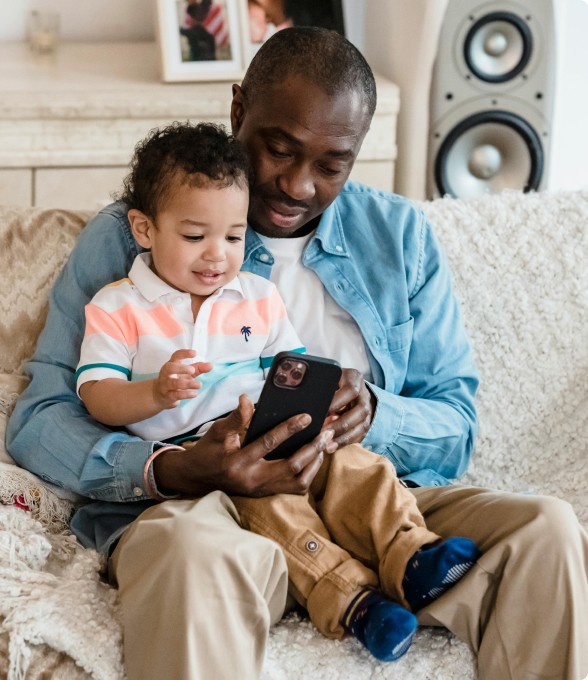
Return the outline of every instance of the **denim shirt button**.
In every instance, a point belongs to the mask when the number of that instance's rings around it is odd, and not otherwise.
[[[262,253],[259,257],[260,260],[264,262],[268,262],[270,258],[268,254],[266,253]]]
[[[133,494],[137,497],[141,496],[144,494],[143,489],[137,486],[133,488]]]

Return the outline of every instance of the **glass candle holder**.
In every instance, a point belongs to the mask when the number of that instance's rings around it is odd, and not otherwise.
[[[34,10],[30,13],[29,22],[29,45],[33,52],[37,54],[49,54],[55,52],[58,46],[60,34],[60,18],[59,13],[51,11],[44,11]]]

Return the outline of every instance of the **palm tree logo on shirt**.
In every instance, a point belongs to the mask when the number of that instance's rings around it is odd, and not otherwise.
[[[244,336],[245,341],[248,342],[248,339],[251,334],[251,327],[245,325],[240,329],[240,333]]]

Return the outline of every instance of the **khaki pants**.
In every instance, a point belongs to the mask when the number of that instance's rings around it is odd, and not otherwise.
[[[287,568],[281,549],[272,541],[243,530],[238,523],[238,516],[230,499],[220,492],[214,492],[200,499],[168,501],[148,509],[126,530],[110,560],[111,579],[118,584],[122,614],[125,669],[129,680],[256,680],[260,677],[270,625],[282,618],[287,596]]]
[[[233,503],[223,493],[215,492],[197,501],[167,501],[144,512],[125,533],[111,559],[111,574],[119,583],[124,635],[125,662],[128,679],[223,680],[259,678],[270,624],[280,618],[286,597],[287,584],[285,559],[276,543],[240,528]],[[471,538],[484,552],[478,564],[444,596],[419,612],[421,624],[446,626],[478,653],[479,680],[583,680],[588,673],[588,538],[568,504],[553,498],[519,495],[456,485],[412,490],[429,529],[445,537],[459,535]]]
[[[429,528],[444,536],[461,535],[473,539],[483,553],[477,564],[445,595],[421,611],[418,616],[420,624],[445,626],[470,645],[478,655],[479,680],[584,680],[588,671],[588,536],[568,503],[552,497],[515,494],[484,490],[476,487],[452,486],[414,489],[418,504]]]
[[[287,560],[290,592],[298,602],[308,610],[311,620],[321,633],[332,638],[341,638],[345,634],[340,622],[349,603],[361,588],[367,585],[377,586],[390,598],[409,608],[403,594],[402,583],[408,561],[423,545],[436,542],[441,537],[427,530],[413,494],[399,482],[391,462],[356,445],[352,445],[326,456],[307,496],[281,495],[257,499],[238,497],[233,499],[244,527],[272,539],[282,547]]]

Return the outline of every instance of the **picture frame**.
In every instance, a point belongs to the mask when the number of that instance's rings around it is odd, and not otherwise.
[[[247,0],[156,0],[157,32],[161,75],[163,82],[226,80],[239,80],[243,77],[249,55],[249,29],[247,21]]]
[[[343,6],[343,0],[247,0],[247,15],[249,30],[249,61],[265,41],[276,31],[291,26],[318,26],[335,30],[346,36]]]

